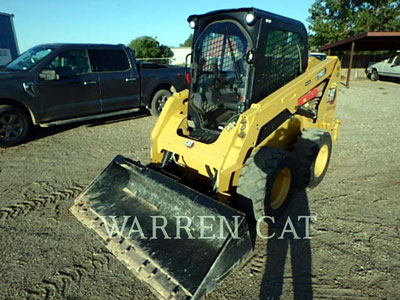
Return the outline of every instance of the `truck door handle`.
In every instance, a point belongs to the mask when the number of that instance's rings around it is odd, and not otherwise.
[[[130,81],[134,81],[137,79],[135,78],[126,78],[125,80],[126,82]]]
[[[86,85],[92,85],[97,83],[97,81],[84,81],[83,84]]]

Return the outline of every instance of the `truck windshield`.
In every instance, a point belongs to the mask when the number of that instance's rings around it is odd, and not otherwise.
[[[54,50],[50,48],[36,47],[35,47],[26,51],[8,64],[5,68],[11,70],[23,71],[28,70],[38,63],[41,60],[48,55]]]

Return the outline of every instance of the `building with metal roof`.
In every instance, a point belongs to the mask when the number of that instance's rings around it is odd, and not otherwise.
[[[327,51],[329,55],[333,51],[350,51],[350,60],[347,75],[346,82],[346,86],[349,87],[350,78],[353,62],[353,56],[356,51],[365,51],[388,50],[400,50],[400,32],[364,32],[364,33],[351,37],[342,40],[319,48],[320,51]]]

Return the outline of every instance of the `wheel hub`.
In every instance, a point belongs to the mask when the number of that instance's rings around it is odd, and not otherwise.
[[[168,98],[167,96],[162,96],[159,100],[158,102],[159,106],[158,104],[159,111],[161,111],[165,105]]]
[[[284,169],[280,170],[273,184],[272,190],[271,194],[270,205],[272,209],[277,209],[281,206],[282,206],[286,199],[288,195],[290,189],[291,183],[291,179],[292,175],[290,169],[288,168],[282,168]]]
[[[329,149],[327,145],[323,145],[320,149],[317,156],[315,163],[314,172],[315,177],[317,177],[321,176],[326,168],[329,156]]]
[[[11,141],[16,139],[20,136],[23,131],[23,122],[19,116],[14,114],[5,114],[7,115],[3,115],[0,119],[0,138],[1,138],[6,141]]]

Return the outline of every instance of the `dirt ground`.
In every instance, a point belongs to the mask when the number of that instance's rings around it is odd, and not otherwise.
[[[284,239],[258,240],[254,258],[243,268],[229,276],[226,281],[206,298],[210,300],[297,299],[400,299],[400,211],[398,202],[400,194],[400,120],[400,84],[389,82],[354,81],[349,89],[342,86],[338,106],[338,115],[341,119],[340,135],[331,160],[330,168],[324,181],[315,189],[296,191],[285,214],[291,217],[299,237],[304,237],[305,229],[304,221],[297,221],[298,215],[312,215],[317,217],[311,222],[311,239],[294,240],[292,234],[286,234]],[[139,113],[122,119],[113,119],[46,129],[35,129],[33,141],[16,147],[0,150],[0,299],[64,299],[75,300],[156,299],[147,287],[132,276],[130,272],[105,249],[100,240],[92,235],[68,211],[76,196],[118,153],[147,164],[149,158],[150,144],[149,137],[155,118]],[[270,231],[279,234],[283,225],[284,216],[271,225]]]

